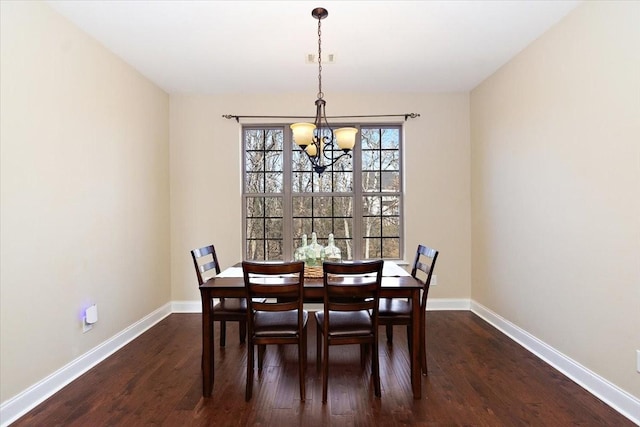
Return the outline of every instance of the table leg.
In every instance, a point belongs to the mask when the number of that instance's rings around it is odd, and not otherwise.
[[[421,399],[421,382],[420,339],[420,319],[422,318],[420,315],[420,290],[416,289],[413,293],[412,300],[412,339],[411,360],[411,381],[414,399]]]
[[[211,319],[212,317],[212,297],[208,289],[201,288],[202,310],[202,361],[201,361],[203,380],[203,397],[211,397],[214,383],[214,353],[213,348],[214,332]]]

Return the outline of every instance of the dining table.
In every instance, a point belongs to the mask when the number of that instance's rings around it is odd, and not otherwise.
[[[219,274],[199,286],[202,303],[202,361],[203,397],[211,397],[214,384],[214,331],[212,319],[213,303],[213,298],[242,298],[246,296],[242,268],[237,264],[224,270]],[[423,288],[422,284],[394,262],[385,261],[384,265],[380,297],[391,298],[409,298],[412,306],[412,336],[407,338],[411,341],[410,367],[412,392],[414,399],[421,399],[420,326],[420,292]],[[323,294],[323,277],[304,277],[304,296],[305,302],[322,302]]]

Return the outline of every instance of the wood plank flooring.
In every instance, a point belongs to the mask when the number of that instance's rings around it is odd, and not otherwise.
[[[213,397],[205,399],[201,396],[202,384],[200,367],[201,331],[200,314],[173,314],[14,423],[14,426],[273,426],[281,427],[310,426],[628,426],[635,425],[469,311],[434,311],[427,314],[427,345],[429,376],[423,376],[423,398],[415,401],[411,392],[406,335],[403,328],[396,328],[393,347],[387,346],[383,327],[380,331],[380,354],[382,399],[375,398],[369,372],[360,368],[358,346],[331,347],[328,404],[321,403],[322,378],[315,366],[315,325],[310,315],[308,338],[307,400],[300,403],[298,392],[297,355],[295,346],[272,346],[267,349],[262,375],[256,373],[252,401],[244,402],[246,347],[238,342],[237,324],[228,324],[226,349],[215,344],[216,373]]]

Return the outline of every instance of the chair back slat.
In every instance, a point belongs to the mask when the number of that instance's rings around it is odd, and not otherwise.
[[[199,266],[199,269],[201,273],[205,273],[211,270],[215,269],[217,264],[213,261],[206,263]]]

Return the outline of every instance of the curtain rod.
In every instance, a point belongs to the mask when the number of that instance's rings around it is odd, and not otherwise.
[[[356,115],[334,116],[327,116],[328,119],[343,118],[368,118],[391,117],[404,117],[405,122],[410,118],[415,118],[420,117],[420,113],[405,113],[403,114],[395,114],[373,115]],[[228,119],[235,119],[239,123],[240,119],[249,118],[249,119],[276,118],[283,119],[287,118],[304,119],[314,119],[316,116],[280,116],[266,115],[260,116],[240,115],[236,115],[226,114],[221,117]]]

